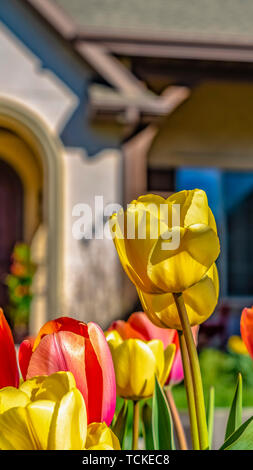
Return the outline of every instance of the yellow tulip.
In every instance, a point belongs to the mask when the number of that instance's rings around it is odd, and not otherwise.
[[[64,395],[76,387],[76,383],[74,377],[72,373],[68,371],[64,372],[60,371],[55,373],[48,376],[43,375],[34,377],[21,383],[19,390],[25,393],[28,397],[30,401],[42,400],[44,399],[48,400],[57,401],[61,399]]]
[[[117,388],[117,392],[119,396],[130,399],[135,400],[152,396],[155,384],[155,377],[156,375],[161,385],[163,386],[169,374],[172,365],[175,352],[175,345],[170,343],[164,352],[163,344],[161,340],[143,341],[139,339],[128,339],[123,341],[116,329],[106,333],[106,337],[111,351],[114,364]]]
[[[213,312],[218,301],[219,289],[219,282],[217,269],[215,263],[212,266],[203,278],[197,283],[185,290],[183,293],[184,300],[189,320],[191,326],[198,325],[205,321]],[[178,314],[177,308],[173,298],[173,295],[169,293],[163,294],[148,294],[138,289],[138,294],[144,310],[152,322],[159,327],[165,327],[180,330],[182,329],[181,323]]]
[[[182,292],[198,282],[209,270],[218,256],[220,249],[215,220],[209,207],[206,194],[203,190],[195,189],[196,190],[183,191],[173,194],[167,199],[154,195],[141,196],[130,204],[125,212],[121,211],[111,217],[110,226],[115,245],[122,265],[130,279],[138,289],[149,294],[173,293]],[[170,241],[166,241],[166,237],[176,235],[180,237],[179,246],[169,249],[164,249],[165,243],[167,248],[173,246]],[[177,210],[175,203],[180,209],[180,220],[172,219]]]
[[[81,450],[86,449],[86,438],[90,446],[92,430],[87,427],[87,416],[85,403],[82,395],[76,387],[73,375],[69,372],[58,372],[49,376],[35,377],[23,383],[19,389],[12,387],[7,387],[0,390],[0,449],[5,450]],[[98,423],[96,432],[93,432],[92,444],[98,449],[111,449],[119,447],[117,439],[105,424]]]
[[[86,442],[86,450],[94,450],[98,449],[103,450],[113,449],[116,450],[120,450],[120,445],[118,439],[109,427],[104,423],[92,423],[88,425]]]
[[[228,341],[228,348],[233,352],[237,354],[245,355],[248,356],[249,354],[246,346],[240,336],[234,335],[230,337]]]

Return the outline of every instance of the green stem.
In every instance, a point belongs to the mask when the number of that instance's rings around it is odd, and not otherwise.
[[[215,396],[215,392],[214,387],[211,387],[209,393],[209,401],[208,405],[207,422],[209,439],[209,449],[213,448],[212,447],[213,430],[214,420],[214,416]]]
[[[197,352],[192,333],[187,313],[184,302],[182,293],[173,293],[174,299],[176,304],[182,327],[184,335],[187,348],[191,372],[194,392],[195,403],[197,420],[198,426],[199,438],[200,450],[205,450],[209,448],[209,443],[204,400],[202,381],[198,358]]]
[[[132,443],[132,450],[138,450],[139,432],[139,401],[133,401],[133,424]]]
[[[193,449],[198,450],[200,449],[199,444],[199,438],[197,421],[195,403],[193,384],[192,379],[187,350],[185,340],[183,333],[179,331],[179,337],[180,347],[182,359],[184,374],[184,380],[186,391],[188,404],[191,434]]]

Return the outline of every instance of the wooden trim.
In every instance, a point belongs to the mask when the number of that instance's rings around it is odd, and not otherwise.
[[[99,73],[110,83],[117,88],[125,93],[132,95],[137,95],[146,91],[144,86],[120,61],[113,57],[105,46],[87,42],[75,41],[75,48],[84,59]]]
[[[106,97],[96,97],[90,94],[90,108],[91,114],[94,118],[96,117],[108,119],[108,115],[119,114],[125,111],[126,117],[133,115],[127,112],[135,109],[138,111],[140,119],[144,118],[144,121],[150,122],[155,118],[159,118],[164,117],[171,113],[187,99],[190,95],[190,91],[187,87],[171,86],[166,89],[162,95],[158,96],[147,92],[133,96],[129,96],[125,94],[119,94],[116,102],[110,99],[106,99]]]
[[[71,45],[75,51],[82,58],[111,85],[123,93],[125,109],[128,109],[129,97],[137,97],[143,101],[143,107],[147,109],[146,115],[164,115],[176,106],[178,106],[178,101],[182,102],[187,97],[189,93],[187,89],[178,87],[171,91],[171,96],[164,96],[160,97],[156,95],[149,97],[148,91],[143,83],[139,81],[133,73],[129,70],[115,57],[111,53],[106,45],[93,43],[95,42],[80,41],[77,28],[75,24],[58,5],[54,4],[48,0],[21,0],[32,8],[58,32],[67,43]],[[137,103],[134,107],[139,113],[139,107]],[[103,107],[103,103],[97,103],[97,106]],[[108,111],[106,111],[108,118]]]

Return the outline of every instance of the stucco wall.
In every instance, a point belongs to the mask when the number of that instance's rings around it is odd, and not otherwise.
[[[37,114],[44,122],[50,131],[60,138],[64,147],[62,158],[62,175],[64,191],[62,196],[63,212],[63,241],[62,304],[58,312],[45,312],[47,319],[63,314],[72,314],[85,321],[97,320],[105,325],[118,314],[120,307],[116,300],[119,280],[118,271],[119,267],[112,241],[104,240],[93,240],[83,243],[72,236],[72,226],[74,219],[72,215],[73,205],[77,203],[88,203],[93,205],[95,195],[104,195],[104,202],[122,202],[122,187],[121,182],[122,160],[119,145],[120,136],[116,133],[102,134],[90,126],[88,111],[88,88],[92,75],[91,69],[78,57],[22,3],[15,0],[3,0],[0,7],[0,96],[18,101]],[[37,329],[40,325],[33,321],[33,329]]]
[[[121,159],[121,152],[114,150],[106,150],[90,159],[84,152],[69,148],[65,157],[66,169],[66,208],[64,225],[65,229],[65,264],[64,283],[66,290],[64,312],[72,312],[77,318],[97,321],[104,327],[108,326],[111,320],[119,315],[122,309],[120,292],[121,286],[121,279],[116,251],[112,241],[107,239],[102,233],[104,230],[107,219],[102,217],[103,207],[119,200],[120,189]],[[79,223],[78,211],[73,211],[73,207],[80,204],[88,204],[92,212],[92,220],[86,225],[81,224],[80,229],[81,234],[91,227],[92,230],[92,239],[85,239],[75,240],[73,232],[74,223]],[[95,239],[95,224],[103,239]],[[103,197],[99,203],[95,211],[95,196]],[[81,210],[80,215],[84,215]]]

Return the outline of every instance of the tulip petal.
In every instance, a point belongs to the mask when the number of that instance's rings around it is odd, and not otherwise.
[[[36,349],[33,353],[29,365],[27,375],[27,380],[38,375],[50,375],[59,371],[70,371],[74,376],[77,388],[80,390],[83,395],[86,402],[88,401],[84,354],[85,350],[85,338],[72,332],[60,331],[58,333],[50,334],[43,337]]]
[[[163,239],[159,238],[153,249],[150,253],[149,261],[147,267],[148,275],[153,284],[160,287],[165,292],[181,292],[200,281],[210,268],[218,256],[220,249],[218,236],[210,227],[200,224],[184,229],[180,228],[181,239],[179,247],[174,250],[162,250]],[[177,231],[178,227],[172,228],[172,233]]]
[[[3,413],[9,409],[15,407],[22,407],[26,406],[29,402],[29,398],[28,397],[25,393],[18,389],[14,387],[6,387],[0,390],[0,414]]]
[[[46,450],[49,430],[55,404],[47,400],[48,401],[37,401],[25,407],[16,407],[12,408],[0,415],[0,448],[4,450]]]
[[[74,389],[66,394],[56,406],[54,411],[48,439],[48,450],[80,450],[84,449],[87,430],[87,419],[85,403],[81,394],[78,389]]]
[[[169,210],[165,200],[159,196],[153,195],[141,196],[137,201],[132,201],[125,214],[122,210],[111,217],[110,223],[114,241],[122,265],[130,279],[136,286],[148,292],[153,292],[160,293],[161,289],[153,284],[147,274],[147,265],[150,253],[156,242],[157,237],[162,233],[167,231],[168,227],[166,218],[163,213],[163,205],[166,209],[165,212]],[[129,233],[129,226],[131,228]]]
[[[251,308],[244,308],[242,312],[240,324],[241,334],[242,339],[247,348],[248,352],[253,359],[253,307]]]
[[[160,377],[159,381],[162,387],[165,384],[166,380],[169,375],[173,362],[175,354],[176,348],[175,344],[169,344],[164,352],[164,369]]]
[[[111,348],[115,349],[116,348],[123,342],[123,340],[120,334],[115,330],[111,329],[106,332],[105,331],[105,336],[111,351]]]
[[[88,448],[86,449],[91,451],[94,450],[106,450],[106,451],[110,450],[114,450],[113,447],[110,446],[106,444],[97,444],[99,445],[95,445]]]
[[[130,340],[126,340],[120,344],[117,348],[115,348],[113,353],[114,357],[114,364],[118,394],[121,396],[127,396],[121,394],[120,391],[121,390],[127,391],[125,390],[129,387],[130,363],[130,350],[128,344]]]
[[[2,309],[0,309],[0,355],[1,359],[0,372],[0,389],[7,386],[11,386],[18,387],[19,381],[19,375],[17,363],[15,347],[11,331],[3,313]]]
[[[27,423],[27,413],[25,408],[21,407],[15,407],[17,408],[12,408],[0,415],[0,449],[5,450],[31,450],[36,449],[34,442],[28,428]]]
[[[24,380],[26,379],[27,371],[32,353],[33,349],[34,341],[32,338],[24,340],[21,344],[20,344],[18,356],[21,373]]]
[[[159,328],[151,322],[145,313],[141,312],[136,312],[131,315],[126,323],[131,326],[132,330],[136,331],[140,335],[140,339],[144,340],[149,341],[153,339],[158,339],[162,341],[165,349],[173,340],[175,335],[175,331],[170,329]],[[133,338],[136,336],[127,336]],[[127,338],[122,338],[125,339]]]
[[[55,402],[48,400],[39,400],[29,404],[26,409],[27,413],[27,420],[30,431],[34,441],[34,448],[40,450],[47,450],[48,446],[48,441],[50,429],[51,424],[55,407]]]
[[[100,367],[100,372],[98,369],[94,369],[91,362],[89,362],[89,357],[87,351],[85,352],[86,362],[86,370],[89,395],[89,401],[94,400],[97,395],[96,387],[97,383],[94,376],[96,374],[97,381],[100,381],[99,373],[101,374],[102,386],[102,396],[101,413],[99,421],[105,421],[107,425],[110,425],[114,415],[116,404],[116,387],[114,367],[110,350],[105,337],[99,326],[92,322],[88,323],[88,332],[90,341]],[[94,411],[98,406],[97,401],[94,405]],[[94,395],[91,388],[92,386],[94,389]],[[92,421],[98,421],[98,419],[92,419]],[[89,407],[89,412],[93,409]]]
[[[20,386],[19,390],[23,391],[27,395],[31,401],[40,400],[46,400],[59,401],[67,393],[73,389],[76,385],[74,377],[71,372],[58,372],[49,376],[38,376],[33,378],[26,381]]]
[[[68,331],[77,334],[84,337],[88,337],[87,332],[87,325],[84,323],[74,319],[70,317],[60,317],[54,320],[49,321],[43,325],[38,334],[35,340],[33,350],[35,350],[43,337],[46,335],[56,333],[60,331]]]
[[[183,366],[182,361],[181,353],[180,349],[178,332],[176,330],[175,335],[173,342],[175,344],[176,348],[175,355],[173,361],[173,362],[169,375],[166,380],[166,385],[170,385],[172,386],[179,383],[183,380],[184,376]],[[194,329],[198,329],[200,327],[196,326],[198,327],[193,327],[192,330]],[[197,343],[197,337],[196,339],[196,345]]]
[[[218,300],[219,289],[219,285],[217,269],[215,263],[203,278],[196,284],[184,291],[184,299],[189,320],[191,326],[200,324],[208,318],[213,312]],[[175,303],[172,294],[165,294],[159,295],[151,294],[147,294],[139,290],[138,292],[143,308],[152,321],[156,318],[164,327],[181,330],[182,328]]]
[[[113,330],[116,330],[120,335],[123,340],[125,340],[131,338],[135,338],[144,340],[148,340],[147,339],[144,333],[143,335],[140,328],[139,332],[137,327],[135,330],[135,327],[130,324],[130,320],[133,315],[136,315],[134,314],[129,317],[129,318],[127,322],[120,320],[114,321],[110,326],[107,331],[109,332]],[[145,314],[143,314],[146,318],[147,318]]]
[[[30,379],[25,381],[20,385],[19,390],[20,390],[26,394],[30,401],[34,401],[36,399],[36,395],[39,390],[40,392],[41,386],[43,389],[43,384],[45,380],[47,377],[46,375],[42,375],[40,376],[36,376]]]
[[[111,429],[104,423],[91,423],[88,427],[87,431],[87,435],[85,447],[89,450],[94,449],[99,449],[104,450],[109,449],[120,450],[120,445],[118,439]]]
[[[180,349],[177,349],[175,353],[175,354],[172,366],[169,374],[167,378],[166,379],[166,385],[170,385],[172,386],[178,384],[183,380],[184,376],[183,366],[182,361]]]
[[[163,345],[162,341],[158,340],[157,338],[146,343],[153,353],[155,358],[156,364],[156,370],[155,375],[156,373],[158,379],[159,381],[163,373],[164,369],[164,352]]]
[[[156,368],[156,362],[155,357],[153,353],[149,347],[145,342],[138,340],[134,340],[130,339],[125,342],[126,344],[129,340],[129,343],[131,358],[129,374],[131,388],[133,395],[137,397],[142,396],[149,396],[153,393]]]
[[[129,248],[127,249],[126,243],[126,239],[124,239],[124,235],[123,234],[115,236],[113,240],[121,263],[123,268],[131,281],[137,286],[143,289],[146,289],[146,285],[148,286],[148,290],[153,288],[146,274],[146,270],[139,269],[139,273],[137,270],[139,268],[134,265],[136,264],[132,264],[132,258],[129,252]],[[111,223],[115,220],[112,218]]]
[[[185,227],[189,227],[193,224],[201,224],[208,225],[209,215],[208,201],[206,194],[203,190],[196,190],[194,191],[187,191],[187,195],[185,203],[183,204],[182,211],[183,223]]]

